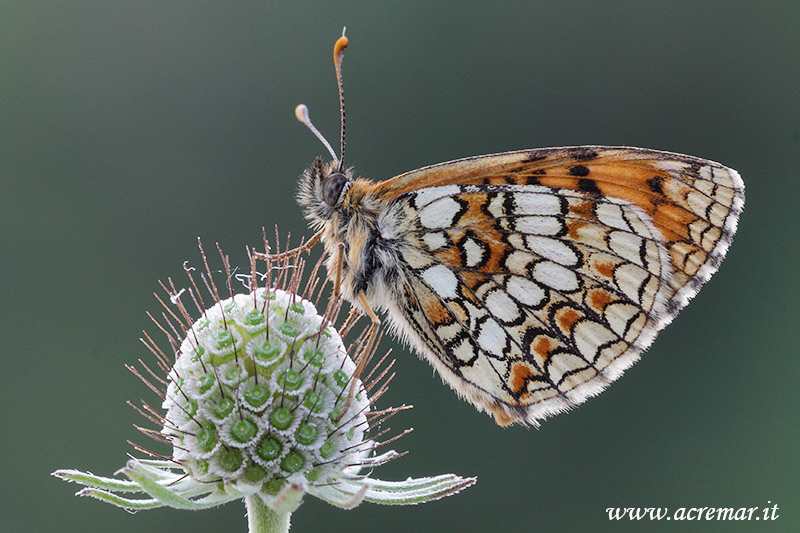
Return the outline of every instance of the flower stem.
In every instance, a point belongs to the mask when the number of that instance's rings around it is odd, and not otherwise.
[[[282,513],[275,511],[268,507],[258,495],[254,494],[245,498],[248,522],[248,529],[249,533],[285,533],[289,531],[291,513],[287,512]]]

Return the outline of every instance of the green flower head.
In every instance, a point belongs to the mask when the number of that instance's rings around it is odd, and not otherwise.
[[[165,287],[170,305],[159,299],[166,311],[157,327],[166,334],[171,349],[165,352],[147,334],[143,340],[167,375],[160,379],[147,365],[144,372],[128,367],[162,397],[163,414],[145,404],[136,410],[160,426],[158,431],[142,430],[146,434],[171,445],[171,456],[162,456],[135,446],[156,459],[131,460],[121,471],[128,480],[100,477],[72,470],[57,470],[56,476],[88,486],[77,494],[88,495],[132,511],[167,506],[185,509],[209,508],[238,498],[247,500],[251,530],[279,530],[259,527],[258,514],[286,519],[308,493],[341,508],[352,508],[365,500],[385,504],[414,504],[453,494],[474,483],[475,479],[449,475],[384,483],[362,472],[400,456],[396,451],[374,452],[382,444],[369,437],[370,430],[407,406],[374,411],[373,402],[384,393],[391,377],[374,366],[369,373],[378,376],[366,386],[357,373],[357,362],[373,356],[364,332],[348,347],[334,326],[343,302],[333,298],[322,316],[310,299],[325,288],[315,276],[317,268],[299,293],[304,263],[297,256],[285,255],[268,261],[266,281],[260,288],[253,258],[247,290],[235,295],[228,259],[221,252],[229,297],[222,299],[204,253],[205,271],[200,277],[214,303],[207,308],[192,269],[187,268],[190,288],[176,290],[171,279]],[[121,497],[119,492],[144,492],[143,499]],[[351,331],[356,315],[351,313],[342,330]],[[186,302],[190,302],[199,316],[193,319]]]

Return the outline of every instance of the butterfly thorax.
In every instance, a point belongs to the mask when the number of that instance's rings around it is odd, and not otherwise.
[[[386,293],[385,280],[392,277],[385,270],[395,268],[396,256],[391,236],[381,229],[378,215],[386,212],[383,203],[372,191],[375,185],[372,181],[353,177],[352,168],[339,172],[335,163],[325,164],[318,158],[301,178],[297,198],[311,227],[317,231],[322,230],[321,239],[328,256],[326,263],[330,279],[335,280],[338,272],[342,293],[349,301],[357,301],[357,296],[362,293],[379,307],[382,293]],[[334,179],[337,173],[347,177],[331,191],[332,183],[325,191],[326,181]]]

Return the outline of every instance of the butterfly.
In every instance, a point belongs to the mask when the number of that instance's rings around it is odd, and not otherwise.
[[[461,159],[418,169],[378,183],[357,177],[344,164],[344,108],[341,67],[347,39],[343,34],[333,47],[341,112],[341,154],[339,158],[311,123],[305,106],[298,106],[296,114],[328,148],[333,160],[326,163],[318,157],[300,179],[297,199],[315,233],[306,246],[321,241],[328,254],[326,266],[338,292],[378,323],[377,310],[387,315],[392,331],[428,360],[443,378],[460,396],[493,416],[498,424],[538,425],[542,419],[565,411],[600,393],[630,367],[719,267],[732,240],[744,202],[744,185],[737,171],[698,157],[634,147],[582,146],[524,150]]]

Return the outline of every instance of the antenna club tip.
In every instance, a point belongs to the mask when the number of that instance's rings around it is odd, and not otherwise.
[[[337,58],[341,55],[348,44],[348,38],[343,35],[338,38],[334,46],[334,58],[339,59]]]
[[[308,119],[308,107],[304,104],[299,104],[295,109],[295,115],[298,121],[306,123]]]

